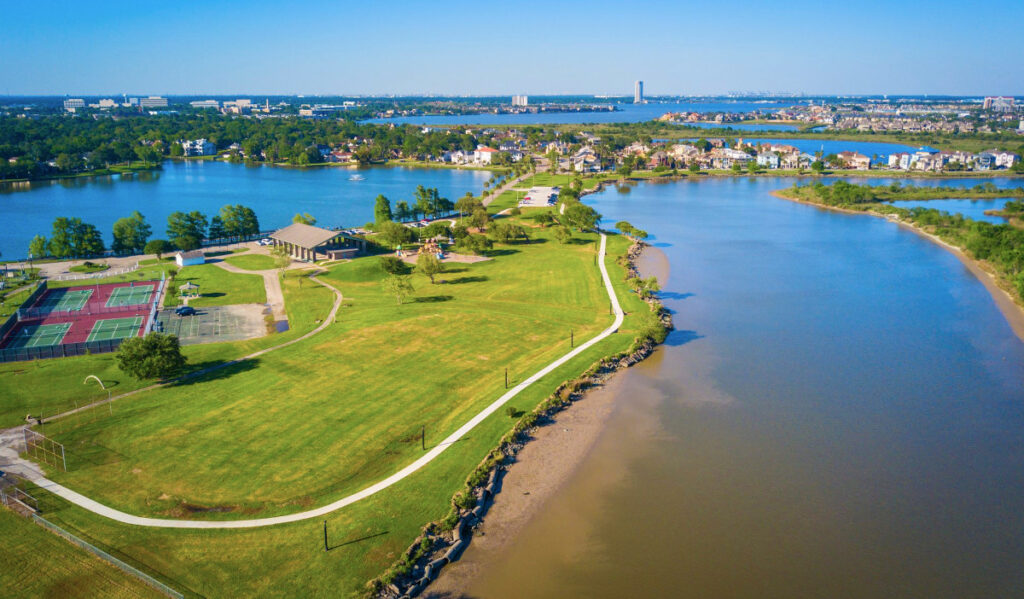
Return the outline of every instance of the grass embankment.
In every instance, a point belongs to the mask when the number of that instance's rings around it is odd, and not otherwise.
[[[891,218],[910,225],[927,234],[932,235],[964,252],[967,257],[980,263],[986,271],[994,273],[1001,287],[1009,292],[1020,305],[1024,301],[1024,231],[1008,224],[995,224],[973,220],[958,214],[952,214],[929,208],[901,208],[879,200],[1006,197],[1022,197],[1024,193],[1020,190],[994,190],[980,186],[971,190],[952,189],[900,188],[880,186],[855,185],[838,181],[829,186],[818,183],[808,186],[797,186],[776,192],[779,197],[843,210],[863,212]]]
[[[0,428],[22,424],[27,414],[49,416],[106,398],[107,394],[94,383],[83,384],[85,377],[91,374],[98,376],[116,395],[150,385],[152,381],[137,381],[118,370],[114,354],[98,354],[89,356],[0,364]],[[313,329],[329,312],[334,300],[334,293],[306,279],[304,271],[288,271],[282,282],[290,329],[286,332],[241,342],[194,345],[184,347],[183,352],[189,359],[187,370],[193,371],[212,366],[293,339]],[[91,412],[107,411],[106,406],[83,414],[83,419],[99,417]],[[64,422],[43,427],[63,429]],[[114,411],[119,411],[122,404],[115,402]]]
[[[338,497],[384,477],[420,455],[419,430],[425,424],[428,448],[503,392],[505,365],[514,384],[567,350],[569,327],[580,342],[612,321],[595,263],[594,235],[585,236],[588,243],[560,246],[547,239],[547,231],[533,230],[545,243],[501,247],[497,259],[441,275],[449,282],[432,286],[416,275],[417,295],[426,300],[398,306],[380,290],[376,257],[335,266],[325,278],[345,292],[346,304],[335,325],[313,338],[262,358],[256,368],[132,399],[111,422],[82,425],[61,435],[73,454],[91,456],[61,480],[99,500],[151,514],[188,514],[184,502],[206,507],[222,505],[236,511],[195,517],[259,517],[282,511],[293,512]],[[363,583],[391,564],[426,524],[447,514],[452,495],[463,487],[465,478],[515,422],[500,410],[422,470],[376,495],[327,516],[332,551],[323,551],[320,520],[259,529],[211,531],[152,529],[120,525],[70,506],[49,495],[44,501],[49,517],[189,592],[211,596],[245,595],[278,596],[350,596],[362,593]],[[509,405],[528,412],[564,381],[576,377],[603,356],[621,352],[632,344],[645,304],[625,290],[623,268],[615,261],[630,245],[623,237],[610,237],[606,264],[628,316],[619,334],[609,337],[523,392]]]
[[[73,266],[69,269],[70,272],[79,273],[95,273],[104,271],[110,268],[108,264],[100,263],[95,263],[88,261],[81,264]]]
[[[247,270],[270,270],[275,268],[275,262],[273,257],[263,254],[246,254],[244,255],[235,255],[224,258],[224,261],[233,266]]]
[[[228,272],[213,263],[183,267],[172,281],[168,281],[169,289],[164,302],[164,306],[175,306],[181,303],[177,288],[187,282],[199,285],[200,298],[189,300],[189,305],[197,307],[218,306],[251,303],[266,303],[266,294],[263,278],[259,275]]]
[[[122,571],[40,527],[30,520],[19,516],[0,506],[0,538],[5,539],[0,545],[0,588],[11,597],[113,598],[164,597],[160,593]]]

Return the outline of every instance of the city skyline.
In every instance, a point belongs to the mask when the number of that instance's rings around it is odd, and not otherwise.
[[[623,11],[613,4],[598,5],[525,3],[512,10],[456,2],[440,9],[398,1],[384,19],[371,7],[312,2],[296,12],[259,0],[191,6],[188,11],[155,5],[129,12],[117,6],[86,6],[67,2],[56,10],[24,5],[7,6],[0,34],[0,95],[108,95],[130,90],[161,95],[290,94],[327,95],[629,95],[632,81],[651,81],[644,95],[717,95],[740,89],[786,90],[813,95],[1024,95],[1024,66],[982,51],[996,39],[1013,39],[1024,8],[1013,4],[1002,8],[998,19],[947,1],[893,6],[872,1],[851,10],[796,1],[783,15],[771,7],[749,2],[731,2],[713,7],[689,3],[652,2]],[[552,36],[545,23],[571,23],[574,31],[611,31],[613,42],[594,55],[589,35]],[[929,33],[929,43],[906,43],[907,24]],[[705,31],[694,24],[719,20],[730,14],[728,36],[715,27]],[[652,43],[630,44],[627,32],[639,31]],[[978,51],[945,53],[935,61],[935,52],[947,47],[973,48]]]

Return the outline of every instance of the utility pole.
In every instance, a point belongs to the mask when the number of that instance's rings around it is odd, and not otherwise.
[[[328,544],[327,522],[324,519],[323,523],[324,545],[325,552],[329,551]]]
[[[570,347],[573,348],[574,346],[574,333],[573,329],[570,329]]]
[[[425,425],[424,425],[422,426],[421,427],[421,449],[425,451]]]
[[[508,369],[506,366],[505,371],[505,388],[507,391],[508,387]]]

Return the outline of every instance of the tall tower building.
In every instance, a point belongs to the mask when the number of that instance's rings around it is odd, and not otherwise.
[[[634,103],[643,103],[643,81],[639,80],[635,82],[634,97]]]

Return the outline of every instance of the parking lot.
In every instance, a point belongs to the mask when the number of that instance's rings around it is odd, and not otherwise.
[[[174,308],[164,308],[159,314],[158,319],[163,328],[162,332],[177,335],[182,345],[244,340],[266,335],[266,325],[264,319],[265,306],[260,304],[242,304],[238,305],[211,307],[197,307],[194,315],[180,316],[176,314]]]

